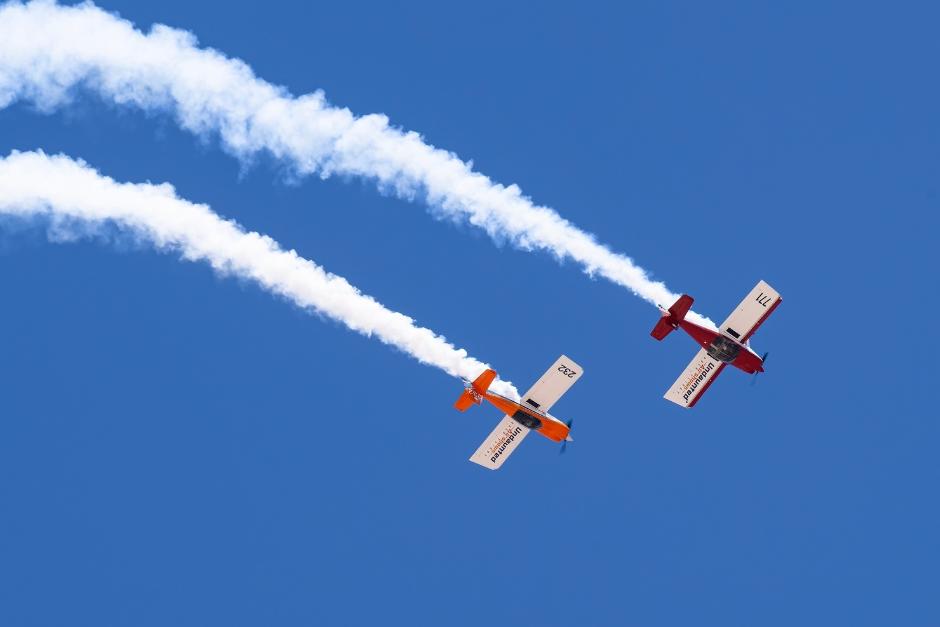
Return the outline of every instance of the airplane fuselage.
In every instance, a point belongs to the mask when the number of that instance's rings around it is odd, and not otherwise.
[[[696,324],[684,319],[677,324],[684,330],[703,348],[708,352],[710,356],[722,362],[733,366],[747,373],[764,372],[761,358],[748,347],[714,330]]]
[[[562,442],[569,436],[569,427],[563,422],[551,416],[526,407],[517,402],[488,390],[482,396],[507,415],[511,417],[517,422],[555,442]]]

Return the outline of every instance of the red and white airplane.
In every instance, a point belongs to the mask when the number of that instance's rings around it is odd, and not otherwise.
[[[549,410],[583,374],[582,368],[566,356],[561,356],[518,402],[491,391],[489,387],[498,374],[493,369],[487,369],[472,382],[466,388],[455,404],[455,408],[462,412],[475,404],[480,405],[484,398],[506,414],[504,418],[470,458],[472,462],[493,470],[500,467],[530,431],[534,431],[555,442],[565,443],[572,440],[570,433],[571,420],[566,423],[548,414]]]
[[[663,397],[683,407],[692,407],[722,371],[726,365],[730,364],[748,373],[764,372],[763,364],[767,354],[760,358],[749,346],[749,339],[782,301],[781,295],[764,281],[760,281],[717,331],[693,323],[684,319],[694,301],[691,296],[683,295],[664,313],[650,334],[659,341],[674,330],[681,327],[702,347],[685,370]]]

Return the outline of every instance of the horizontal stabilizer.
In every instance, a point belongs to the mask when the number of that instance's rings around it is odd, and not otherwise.
[[[464,391],[455,403],[454,406],[457,410],[462,412],[466,410],[473,405],[476,404],[476,400],[469,390],[464,390]]]
[[[662,316],[651,332],[651,336],[658,340],[662,340],[677,327],[684,319],[690,309],[694,299],[690,296],[683,294]]]
[[[459,411],[463,412],[474,404],[479,404],[483,395],[485,394],[497,375],[496,371],[491,369],[487,369],[473,381],[469,388],[464,391],[455,403],[454,407]]]
[[[664,314],[657,323],[651,333],[651,336],[658,340],[662,340],[676,328],[672,325],[670,321],[671,316],[668,314]]]

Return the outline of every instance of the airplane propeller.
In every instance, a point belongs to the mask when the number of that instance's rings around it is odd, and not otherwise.
[[[566,438],[562,443],[559,454],[565,454],[569,440]],[[573,418],[565,423],[569,430],[569,433],[573,422]]]
[[[756,371],[754,374],[750,383],[750,387],[756,385],[757,377],[760,371]],[[769,354],[769,352],[765,352],[761,359],[761,364],[765,363],[767,358]]]

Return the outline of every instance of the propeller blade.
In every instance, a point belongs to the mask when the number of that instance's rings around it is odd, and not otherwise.
[[[752,387],[756,385],[758,375],[760,371],[756,371],[753,376],[751,381],[749,385]],[[765,363],[767,358],[769,355],[769,351],[765,352],[761,358],[761,366]]]
[[[567,445],[570,440],[566,439],[562,443],[559,454],[564,454],[567,449]],[[564,422],[570,431],[573,423],[573,419]]]

